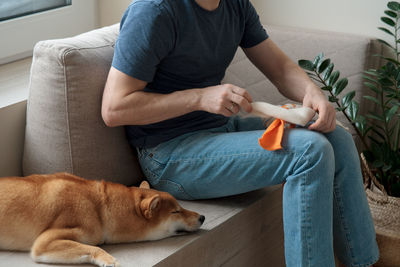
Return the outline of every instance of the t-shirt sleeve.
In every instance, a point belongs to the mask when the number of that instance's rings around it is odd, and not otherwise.
[[[138,1],[131,4],[123,16],[120,26],[120,33],[116,42],[112,66],[122,72],[137,79],[149,82],[153,80],[157,67],[161,60],[170,52],[174,45],[175,35],[174,25],[169,13],[153,3],[145,1]]]
[[[244,3],[245,25],[244,33],[241,40],[240,45],[243,48],[249,48],[254,46],[260,43],[268,38],[268,35],[261,23],[258,15],[254,7],[249,0],[245,0]]]

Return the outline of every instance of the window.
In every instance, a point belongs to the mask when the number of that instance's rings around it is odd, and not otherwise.
[[[98,26],[98,0],[11,0],[0,0],[0,64],[6,63],[31,56],[34,46],[37,42],[42,40],[64,38],[69,37],[94,29]]]
[[[0,4],[0,21],[2,21],[14,18],[44,11],[65,6],[71,5],[71,0],[55,0],[51,1],[45,0],[3,0]]]

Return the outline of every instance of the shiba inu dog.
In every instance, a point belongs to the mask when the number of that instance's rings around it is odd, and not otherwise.
[[[0,178],[0,249],[5,250],[31,251],[31,256],[36,262],[70,264],[91,263],[103,267],[119,266],[118,260],[96,245],[121,243],[160,239],[179,234],[198,230],[206,218],[196,213],[182,208],[171,194],[150,189],[148,183],[144,182],[138,187],[129,187],[109,182],[88,180],[66,173],[59,173],[50,175],[34,175],[23,178],[17,177]]]

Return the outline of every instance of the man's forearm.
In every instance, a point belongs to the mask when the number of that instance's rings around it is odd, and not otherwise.
[[[136,91],[119,99],[118,105],[109,105],[107,110],[102,111],[104,117],[109,118],[105,120],[107,125],[112,127],[124,125],[144,125],[158,122],[180,116],[193,111],[197,110],[199,98],[196,89],[192,89],[190,90],[178,91],[168,94],[160,94],[141,91]]]
[[[283,95],[292,100],[302,102],[306,94],[319,94],[320,91],[303,70],[284,54],[271,40],[268,39],[253,47],[244,50],[247,56],[252,62],[277,88]]]
[[[306,94],[321,94],[320,90],[315,83],[314,84],[304,71],[298,66],[291,61],[287,61],[282,67],[283,69],[280,75],[279,75],[272,81],[283,95],[290,99],[298,102],[302,102]]]

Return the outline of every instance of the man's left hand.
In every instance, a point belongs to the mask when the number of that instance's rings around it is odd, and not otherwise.
[[[314,92],[310,93],[306,93],[303,99],[303,105],[311,108],[316,111],[319,115],[318,119],[308,127],[308,129],[326,133],[334,131],[336,127],[336,112],[334,108],[328,101],[323,93],[319,91],[315,90]]]

